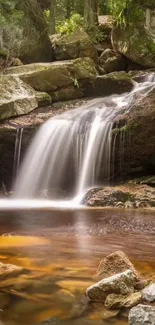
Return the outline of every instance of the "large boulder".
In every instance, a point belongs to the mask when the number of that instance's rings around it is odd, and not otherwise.
[[[124,26],[121,25],[113,28],[112,35],[112,42],[114,49],[123,54],[128,58],[134,62],[139,64],[145,67],[155,67],[155,2],[151,0],[146,1],[138,0],[139,1],[132,0],[129,5],[128,8],[124,14],[124,18],[125,22]]]
[[[98,60],[98,56],[97,51],[95,47],[91,41],[87,33],[80,29],[75,30],[75,31],[68,35],[63,35],[59,34],[53,35],[52,34],[51,39],[53,50],[53,54],[55,59],[58,60],[64,60],[75,59],[81,57],[89,57],[95,61],[96,63]]]
[[[4,73],[8,75],[15,75],[35,89],[37,91],[50,93],[51,97],[53,93],[57,92],[56,96],[57,100],[66,100],[66,93],[63,97],[62,92],[70,86],[74,92],[74,97],[71,92],[71,98],[67,98],[70,99],[77,98],[78,96],[77,94],[78,90],[87,89],[87,84],[95,79],[97,75],[97,73],[94,62],[89,58],[79,58],[74,60],[56,62],[52,63],[44,63],[32,64],[20,67],[15,67],[6,69]],[[58,96],[58,91],[60,91],[61,97]],[[84,96],[84,92],[83,90],[82,96]],[[81,98],[81,91],[80,96]]]
[[[138,306],[132,308],[129,313],[129,325],[143,325],[141,324],[150,325],[154,325],[155,323],[155,308],[154,306],[144,305],[139,304]]]

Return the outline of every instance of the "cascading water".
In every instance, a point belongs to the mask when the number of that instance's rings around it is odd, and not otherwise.
[[[131,106],[144,98],[155,86],[155,74],[152,73],[145,78],[144,82],[139,83],[135,82],[133,89],[130,93],[121,94],[121,96],[115,95],[104,98],[100,98],[89,101],[86,105],[82,105],[81,107],[50,119],[39,129],[27,153],[24,161],[21,167],[14,189],[16,198],[36,198],[38,194],[47,192],[50,194],[51,189],[59,188],[63,188],[64,184],[68,181],[72,189],[72,197],[78,197],[89,188],[98,185],[99,179],[103,183],[108,180],[110,176],[111,154],[114,155],[114,148],[111,148],[112,138],[112,130],[115,117],[122,112],[130,110]]]
[[[18,128],[16,132],[15,149],[14,153],[14,157],[13,174],[13,179],[15,179],[18,174],[20,162],[21,150],[22,140],[23,132],[23,128]]]

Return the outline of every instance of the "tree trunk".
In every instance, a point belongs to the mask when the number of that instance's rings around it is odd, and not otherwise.
[[[51,0],[50,15],[49,29],[49,33],[52,35],[53,34],[55,34],[55,26],[56,10],[56,0]]]
[[[36,47],[37,48],[32,48],[32,58],[32,62],[37,61],[52,61],[52,46],[48,33],[48,26],[46,21],[42,10],[37,0],[22,0],[20,3],[20,9],[24,11],[25,16],[29,18],[39,35],[38,43]],[[29,62],[31,58],[31,57],[30,57]]]
[[[98,0],[85,0],[84,5],[84,25],[85,29],[90,29],[94,27],[94,26],[98,24]]]
[[[66,18],[69,19],[71,15],[71,13],[73,9],[73,1],[71,0],[66,0]]]

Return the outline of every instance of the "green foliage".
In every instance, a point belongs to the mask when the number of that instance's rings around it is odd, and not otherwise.
[[[99,25],[94,25],[94,27],[92,28],[88,28],[86,31],[90,37],[91,41],[94,43],[102,43],[105,39],[106,38],[105,33],[100,30],[98,26]]]
[[[73,31],[80,27],[82,27],[83,23],[83,19],[80,14],[76,13],[73,12],[70,18],[65,20],[66,21],[58,21],[56,25],[56,31],[60,33],[63,33],[67,35],[71,34]]]

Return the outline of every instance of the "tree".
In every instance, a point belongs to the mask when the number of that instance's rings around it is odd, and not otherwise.
[[[86,30],[93,29],[97,24],[98,26],[98,0],[85,0],[84,3],[84,26]]]
[[[55,34],[55,28],[56,14],[56,10],[57,0],[51,0],[50,11],[49,26],[49,33],[51,34]]]

